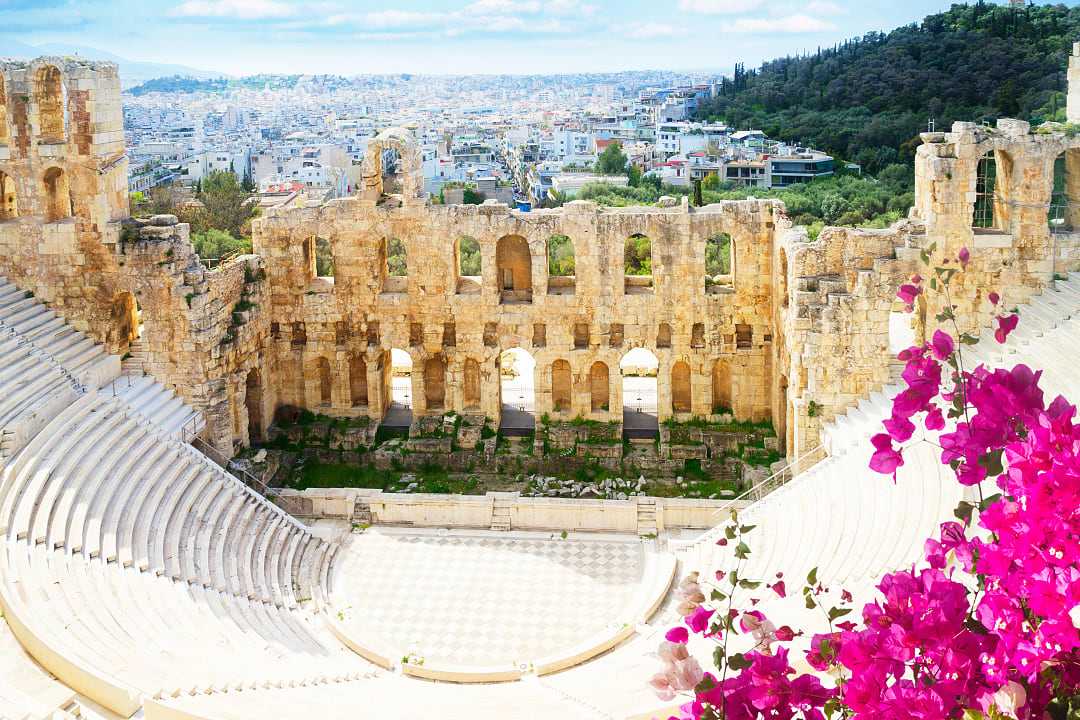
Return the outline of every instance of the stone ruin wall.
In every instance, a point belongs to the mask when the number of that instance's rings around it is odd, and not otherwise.
[[[323,406],[317,368],[320,357],[333,369],[332,400],[320,412],[381,418],[386,408],[389,354],[392,347],[407,351],[412,360],[414,413],[477,412],[498,421],[500,410],[498,360],[502,351],[516,347],[528,351],[536,361],[536,416],[621,421],[620,359],[632,348],[647,347],[659,358],[658,416],[708,416],[714,411],[713,374],[716,362],[726,363],[725,387],[717,397],[729,398],[737,417],[759,420],[771,417],[772,246],[781,206],[771,201],[743,201],[701,208],[598,209],[592,202],[573,202],[562,210],[519,213],[499,204],[476,206],[375,205],[352,197],[315,208],[269,214],[255,223],[255,251],[267,259],[273,323],[273,351],[284,374],[277,385],[281,402],[314,409]],[[501,303],[497,267],[499,245],[527,244],[532,302]],[[640,232],[653,242],[653,291],[637,294],[624,292],[623,256],[625,239]],[[721,293],[705,293],[705,239],[723,231],[731,235],[735,249],[733,288]],[[572,238],[575,254],[573,294],[549,293],[546,240],[557,233]],[[478,283],[458,277],[457,240],[465,235],[479,241],[483,274]],[[669,378],[678,361],[690,365],[690,408],[674,413]],[[328,239],[334,255],[335,278],[316,278],[309,256],[314,237]],[[385,277],[385,244],[391,237],[403,240],[410,270],[406,278]],[[571,368],[570,407],[558,411],[553,401],[552,366],[561,360]],[[355,408],[351,396],[350,360],[357,355],[365,360],[368,403]],[[590,373],[599,361],[607,369],[607,409],[593,409]],[[466,392],[466,363],[479,365],[479,393]],[[441,407],[428,407],[431,381],[445,388]],[[743,347],[737,347],[736,325],[745,325]],[[664,342],[662,324],[669,328],[670,342]]]
[[[122,122],[120,83],[115,64],[47,57],[30,62],[0,61],[0,187],[0,272],[24,289],[30,290],[67,318],[72,325],[105,343],[113,352],[125,349],[128,340],[112,320],[117,307],[121,274],[113,250],[119,237],[120,221],[128,215],[127,171]]]
[[[270,425],[276,407],[293,405],[332,415],[383,418],[389,398],[389,349],[404,349],[413,360],[413,414],[476,413],[499,421],[499,354],[515,346],[530,352],[536,362],[536,416],[619,421],[622,404],[619,361],[632,347],[650,348],[658,358],[659,419],[709,417],[718,398],[729,401],[738,419],[772,420],[791,457],[818,445],[819,427],[889,380],[896,368],[888,351],[889,314],[896,309],[895,289],[916,272],[927,274],[919,253],[934,247],[933,265],[968,246],[973,263],[951,288],[965,330],[982,328],[992,319],[987,293],[1001,291],[1006,306],[1020,305],[1062,273],[1080,268],[1080,234],[1050,231],[1047,222],[1055,157],[1066,157],[1066,227],[1080,228],[1080,139],[1067,127],[1047,126],[1033,133],[1025,122],[1001,120],[995,129],[958,122],[949,133],[925,133],[916,158],[916,203],[909,218],[884,231],[827,227],[813,243],[786,220],[780,201],[748,200],[695,208],[685,206],[601,209],[588,202],[573,202],[558,210],[521,213],[496,203],[474,206],[429,206],[420,189],[418,150],[405,131],[389,130],[369,146],[361,194],[313,208],[273,211],[255,222],[255,254],[208,271],[194,254],[186,227],[169,216],[122,225],[128,213],[119,83],[114,65],[46,57],[31,63],[4,63],[0,147],[4,209],[13,196],[18,212],[0,215],[0,271],[119,354],[133,341],[131,308],[138,302],[149,371],[207,414],[209,440],[227,453]],[[704,285],[705,239],[724,231],[734,243],[734,287],[708,294]],[[623,242],[636,232],[652,239],[653,289],[624,291]],[[993,227],[972,230],[979,159],[990,152],[999,168]],[[547,275],[547,239],[557,233],[572,238],[576,262],[573,293]],[[477,281],[457,277],[457,240],[474,237],[481,247],[483,276]],[[505,265],[531,285],[532,302],[502,302],[498,270],[501,243]],[[943,298],[929,289],[915,313],[916,338],[932,334]],[[407,279],[385,276],[385,244],[393,237],[405,243],[409,267]],[[690,408],[673,412],[672,372],[678,362],[689,366]],[[315,276],[315,238],[329,241],[336,269],[334,279]],[[400,156],[400,184],[384,189],[380,151],[392,147]],[[594,410],[594,364],[607,366],[607,404]],[[66,217],[45,177],[64,176],[71,203]],[[570,365],[569,388],[552,387],[556,360]],[[556,411],[552,397],[569,389],[569,406]],[[329,404],[323,400],[324,367],[329,368]],[[441,407],[428,407],[427,398],[442,394]]]

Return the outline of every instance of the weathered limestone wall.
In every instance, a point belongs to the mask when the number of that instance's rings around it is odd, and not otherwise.
[[[123,139],[120,85],[115,64],[45,56],[31,62],[0,62],[0,93],[5,101],[0,106],[0,180],[8,180],[15,190],[4,198],[4,212],[0,214],[0,271],[23,289],[30,290],[61,313],[78,329],[87,332],[116,352],[126,349],[128,341],[111,322],[118,296],[119,270],[111,251],[119,236],[119,221],[128,215],[127,168]]]
[[[374,201],[363,197],[335,201],[318,208],[272,212],[254,223],[255,251],[267,260],[275,338],[273,347],[285,376],[278,378],[282,401],[332,414],[383,417],[389,396],[389,350],[399,347],[412,357],[413,412],[417,415],[476,411],[498,420],[501,405],[498,362],[501,351],[521,347],[536,359],[536,413],[558,419],[622,420],[620,360],[631,348],[646,347],[659,358],[659,418],[711,415],[715,363],[726,363],[725,392],[738,418],[760,420],[771,416],[772,271],[774,236],[782,216],[779,202],[751,200],[690,209],[686,206],[600,210],[591,202],[573,202],[561,210],[520,213],[500,204],[441,206]],[[715,294],[705,292],[705,240],[719,233],[730,233],[734,244],[734,287]],[[652,288],[635,286],[642,281],[624,276],[624,242],[637,233],[652,239],[653,265]],[[569,293],[565,277],[551,283],[547,271],[547,240],[558,233],[572,238],[577,270]],[[458,276],[458,240],[473,237],[481,249],[482,273],[478,283]],[[528,283],[522,283],[522,258],[514,259],[515,292],[502,291],[498,259],[515,258],[506,246],[528,247]],[[570,407],[558,411],[552,400],[553,364],[561,360],[571,367]],[[315,237],[328,239],[333,251],[335,277],[316,278],[311,255]],[[399,238],[407,249],[408,277],[386,276],[385,249],[391,238]],[[669,380],[680,362],[689,366],[690,406],[675,411]],[[367,406],[351,403],[349,366],[355,356],[366,363]],[[479,403],[466,386],[466,364],[479,365]],[[331,402],[325,405],[319,375],[323,360],[332,372]],[[592,399],[604,397],[603,371],[607,367],[607,404]],[[442,405],[429,407],[429,397],[445,395]],[[444,384],[445,393],[430,388]]]

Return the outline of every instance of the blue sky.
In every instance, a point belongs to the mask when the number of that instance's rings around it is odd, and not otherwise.
[[[67,43],[96,47],[133,60],[176,63],[234,74],[262,72],[336,73],[341,74],[395,72],[436,73],[529,73],[604,71],[638,69],[728,69],[738,60],[753,66],[765,59],[827,45],[872,30],[888,30],[947,8],[950,3],[930,0],[577,0],[394,0],[378,2],[333,0],[0,0],[0,57],[6,41],[34,44]]]

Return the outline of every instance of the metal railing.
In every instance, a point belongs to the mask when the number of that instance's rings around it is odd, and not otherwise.
[[[219,269],[236,258],[243,254],[241,251],[234,251],[217,258],[199,258],[199,262],[209,271]]]
[[[189,446],[200,452],[216,465],[227,472],[253,492],[260,496],[271,506],[276,508],[290,519],[297,527],[306,531],[305,527],[294,518],[300,509],[300,499],[292,497],[276,495],[265,482],[251,473],[245,470],[211,445],[199,437],[194,437]]]
[[[813,455],[820,454],[819,460],[829,457],[823,445],[817,445],[796,458],[779,470],[751,487],[736,497],[728,501],[715,510],[711,516],[715,521],[722,515],[729,513],[732,508],[744,509],[748,506],[758,502],[785,485],[806,469],[800,467]],[[687,549],[705,542],[709,542],[723,532],[722,526],[717,526],[702,535],[698,540],[682,549]]]

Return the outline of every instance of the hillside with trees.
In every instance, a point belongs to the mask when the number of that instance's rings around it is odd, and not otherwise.
[[[733,77],[724,79],[719,96],[699,109],[699,119],[721,120],[735,127],[761,129],[770,137],[806,143],[861,165],[872,174],[894,162],[910,163],[921,132],[932,117],[938,129],[948,129],[953,121],[991,121],[1004,115],[1039,122],[1064,119],[1066,66],[1072,43],[1080,37],[1080,8],[1057,4],[1016,8],[980,2],[953,6],[949,10],[888,33],[871,33],[807,56],[780,58],[749,72],[739,64]]]

